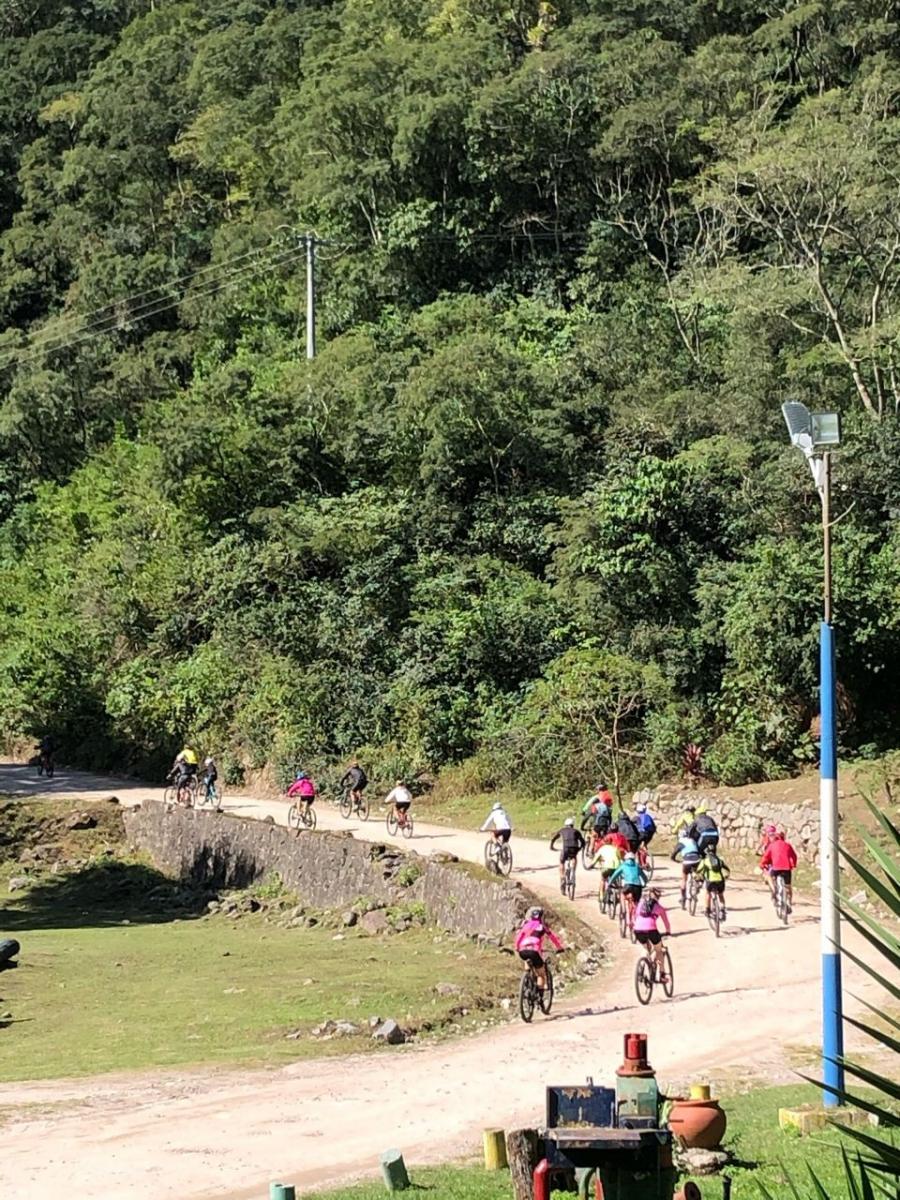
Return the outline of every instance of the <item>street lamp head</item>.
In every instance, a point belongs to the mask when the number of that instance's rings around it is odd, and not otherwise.
[[[812,413],[803,403],[792,401],[782,404],[782,411],[788,430],[791,443],[808,457],[840,445],[840,418],[838,413]]]

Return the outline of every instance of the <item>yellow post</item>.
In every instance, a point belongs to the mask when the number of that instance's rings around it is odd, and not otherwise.
[[[488,1129],[483,1131],[484,1164],[486,1170],[498,1170],[508,1167],[505,1136],[503,1129]]]

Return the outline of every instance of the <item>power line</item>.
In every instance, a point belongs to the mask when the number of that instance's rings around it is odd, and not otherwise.
[[[189,298],[203,298],[223,290],[263,269],[286,265],[305,253],[304,247],[299,247],[260,260],[228,273],[221,279],[206,280],[204,286],[190,292],[184,291],[180,296],[170,299],[162,297],[139,306],[124,317],[113,315],[84,328],[51,335],[43,342],[7,352],[8,363],[17,358],[20,363],[28,362],[48,353],[53,353],[117,330],[132,323],[149,318],[176,307]],[[8,364],[0,362],[0,367]]]
[[[205,280],[202,287],[189,291],[185,289],[175,298],[160,297],[137,306],[122,316],[115,312],[83,327],[57,331],[40,331],[28,345],[6,351],[6,361],[0,361],[2,367],[17,358],[19,362],[27,362],[46,353],[52,353],[169,310],[177,306],[191,296],[202,297],[213,294],[261,270],[287,264],[304,253],[303,247],[258,257],[257,260],[217,278]],[[104,306],[108,308],[118,308],[128,303],[127,298]],[[196,272],[182,277],[183,281],[194,278],[202,272]],[[136,295],[149,295],[151,290]],[[247,256],[243,255],[231,261],[236,261]]]

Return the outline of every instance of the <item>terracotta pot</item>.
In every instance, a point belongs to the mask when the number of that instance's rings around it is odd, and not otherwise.
[[[720,1144],[726,1130],[726,1116],[716,1100],[701,1100],[678,1098],[673,1101],[667,1124],[673,1133],[687,1148],[715,1149]]]

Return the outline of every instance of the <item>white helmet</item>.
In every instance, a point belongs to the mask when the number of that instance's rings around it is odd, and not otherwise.
[[[636,813],[642,813],[646,812],[646,804],[642,803],[638,803],[636,806]]]
[[[492,811],[497,811],[502,809],[502,803],[499,801],[495,801],[492,806]]]
[[[213,764],[214,760],[212,759],[214,758],[207,756],[204,761],[204,765],[208,766]]]
[[[564,822],[564,825],[568,827],[574,826],[574,819],[570,817],[567,817]]]

